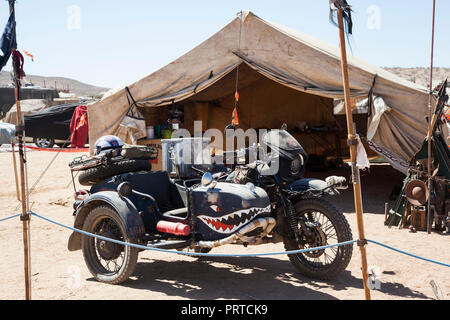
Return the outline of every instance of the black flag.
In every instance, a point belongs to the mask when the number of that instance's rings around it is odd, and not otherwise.
[[[13,49],[17,48],[16,37],[16,25],[14,9],[11,13],[7,23],[5,27],[4,32],[0,40],[0,48],[3,53],[4,54],[0,54],[0,70],[5,66],[11,55]]]
[[[352,13],[351,7],[347,2],[346,0],[330,0],[330,20],[333,24],[337,26],[339,24],[337,24],[335,19],[335,15],[334,15],[337,10],[343,10],[343,17],[346,23],[345,31],[347,34],[352,34],[353,25],[352,16],[351,11]]]

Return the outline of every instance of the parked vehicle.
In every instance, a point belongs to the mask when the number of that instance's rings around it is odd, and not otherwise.
[[[80,104],[65,104],[44,109],[33,114],[24,116],[25,129],[26,135],[26,142],[34,143],[41,148],[52,148],[55,144],[61,147],[66,147],[70,146],[70,124],[75,108]]]
[[[228,244],[249,245],[284,242],[287,249],[292,250],[326,245],[332,242],[348,241],[352,238],[349,226],[343,215],[321,197],[326,192],[334,193],[338,184],[325,183],[326,187],[313,187],[320,181],[310,180],[298,180],[300,169],[289,176],[282,174],[269,177],[276,183],[271,188],[261,179],[258,183],[261,187],[252,183],[240,184],[224,180],[216,181],[209,171],[200,178],[189,179],[171,178],[166,171],[155,172],[143,171],[118,174],[95,183],[89,191],[77,192],[74,207],[74,227],[105,237],[154,248],[189,250],[205,253],[216,247]],[[70,236],[68,247],[70,251],[81,250],[89,270],[98,281],[113,284],[118,284],[128,279],[136,265],[139,249],[75,233]],[[352,247],[339,247],[310,252],[306,254],[290,255],[291,262],[305,275],[322,279],[334,278],[345,269],[351,257]],[[104,166],[109,156],[103,153],[96,158],[77,161],[72,165]],[[295,157],[301,154],[294,150],[280,149],[280,153]],[[256,172],[263,173],[266,163],[260,163],[255,168]],[[292,181],[293,188],[282,187],[283,181]],[[279,172],[285,172],[283,167]]]

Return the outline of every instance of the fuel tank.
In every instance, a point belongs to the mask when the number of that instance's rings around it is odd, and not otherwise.
[[[227,237],[234,233],[250,222],[257,218],[270,216],[271,211],[269,198],[266,192],[261,188],[255,187],[251,184],[245,185],[218,182],[213,188],[200,186],[192,191],[193,210],[193,214],[195,218],[195,225],[194,230],[198,241],[212,241],[222,239]]]

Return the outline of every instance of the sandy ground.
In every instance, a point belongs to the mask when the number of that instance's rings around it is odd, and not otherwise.
[[[118,286],[105,285],[95,281],[85,266],[81,251],[69,252],[66,247],[70,231],[33,217],[31,223],[32,299],[244,299],[248,300],[271,299],[364,299],[359,250],[355,245],[353,257],[346,271],[338,278],[331,282],[316,281],[297,274],[286,256],[279,256],[248,258],[195,258],[149,251],[141,253],[135,273],[129,281]],[[426,257],[450,263],[449,236],[435,233],[428,235],[423,232],[414,233],[384,226],[384,206],[394,185],[402,183],[402,176],[388,166],[376,166],[362,177],[363,185],[366,237]],[[372,299],[436,299],[429,281],[434,280],[442,290],[445,299],[450,299],[450,269],[408,257],[370,244],[367,249],[369,266],[376,266],[380,271],[380,289],[372,291]],[[71,204],[73,192],[68,164],[77,154],[61,153],[30,197],[33,211],[67,225],[72,225],[73,221]],[[24,289],[22,224],[17,218],[0,223],[0,246],[1,250],[0,277],[0,299],[24,299]],[[20,211],[16,197],[11,152],[0,152],[0,165],[2,172],[0,179],[0,219]],[[33,184],[55,155],[51,153],[34,151],[28,153],[29,186]],[[215,249],[212,253],[246,253],[283,251],[282,243],[252,247],[226,246]],[[336,205],[341,208],[350,222],[355,238],[357,229],[351,190],[346,190],[341,196],[334,198]],[[324,173],[313,173],[312,176],[320,176]],[[348,177],[349,171],[340,172]]]

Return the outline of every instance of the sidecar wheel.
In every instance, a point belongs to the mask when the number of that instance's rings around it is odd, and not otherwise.
[[[302,200],[295,204],[296,218],[307,217],[319,223],[320,226],[313,228],[311,235],[307,238],[299,225],[300,233],[299,237],[306,243],[302,244],[298,243],[295,238],[284,236],[284,243],[286,251],[293,251],[301,249],[313,248],[350,241],[352,240],[352,234],[351,229],[344,215],[328,202],[321,199],[309,199],[307,200]],[[324,280],[330,280],[335,278],[345,270],[351,260],[353,249],[351,244],[346,246],[334,247],[316,251],[288,255],[290,260],[301,274],[313,278]]]
[[[139,249],[132,247],[118,244],[93,237],[82,235],[82,250],[84,259],[91,274],[100,282],[111,284],[119,284],[127,280],[132,274],[137,263]],[[129,242],[130,240],[127,235],[125,226],[122,220],[112,207],[106,206],[98,206],[89,213],[83,226],[84,231],[120,241]]]

